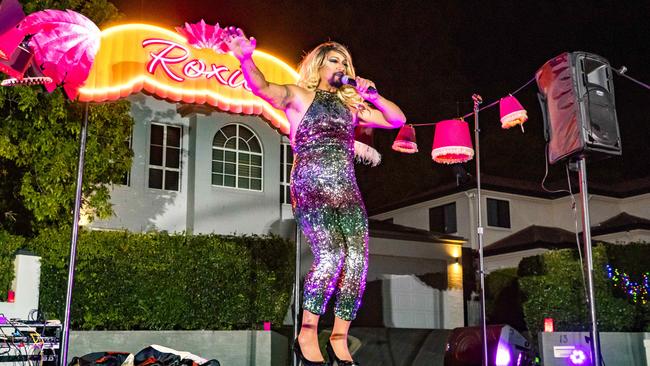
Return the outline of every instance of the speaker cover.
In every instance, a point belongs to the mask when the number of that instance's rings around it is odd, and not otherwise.
[[[621,155],[622,149],[615,107],[614,90],[612,75],[608,61],[600,56],[584,52],[565,52],[544,64],[536,73],[536,80],[540,93],[538,94],[544,118],[545,136],[548,143],[548,159],[550,164],[578,155],[602,156],[607,155]]]

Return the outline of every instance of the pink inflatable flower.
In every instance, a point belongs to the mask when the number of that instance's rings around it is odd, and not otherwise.
[[[228,52],[228,48],[224,42],[225,30],[219,27],[219,24],[213,25],[206,24],[203,19],[199,22],[194,24],[185,23],[185,27],[176,27],[176,31],[187,39],[188,43],[194,47],[199,49],[210,48],[219,53],[224,54]]]

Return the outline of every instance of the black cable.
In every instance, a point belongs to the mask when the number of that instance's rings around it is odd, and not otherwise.
[[[541,186],[543,190],[549,193],[561,193],[565,192],[570,194],[573,193],[569,190],[559,189],[561,190],[551,190],[547,189],[545,185],[545,181],[548,175],[549,170],[548,159],[548,149],[549,147],[547,143],[545,150],[545,173],[541,183]],[[574,201],[574,208],[575,206],[575,199]],[[569,187],[570,189],[570,184]]]
[[[11,351],[11,347],[9,345],[10,340],[9,339],[4,332],[4,331],[1,326],[0,328],[0,332],[3,334],[3,338],[1,338],[0,339],[6,341],[3,343],[7,344],[7,350],[1,353],[0,354],[1,355],[3,355],[8,353]],[[0,314],[1,315],[4,317],[4,314]]]
[[[13,336],[8,336],[0,326],[0,333],[5,337],[8,347],[8,351],[5,353],[9,353],[11,351],[12,347],[13,346],[16,350],[18,352],[19,358],[15,363],[19,363],[20,362],[25,366],[25,361],[19,359],[23,356],[21,351],[19,347],[15,344]],[[14,325],[9,322],[9,324],[15,327]]]
[[[574,217],[575,233],[577,248],[580,260],[581,266],[583,266],[583,258],[580,243],[578,229],[578,222],[576,205],[576,201],[574,196],[572,192],[572,189],[569,172],[569,164],[567,161],[566,168],[567,179],[569,190],[570,195],[572,202],[572,212]],[[587,288],[585,275],[583,267],[580,272],[582,277],[583,287],[585,299],[587,303],[589,303],[588,292]]]
[[[572,192],[572,190],[569,172],[569,164],[567,161],[566,168],[567,180],[569,188],[569,192],[571,196],[575,227],[576,242],[581,265],[583,267],[580,272],[582,277],[583,287],[585,300],[588,304],[589,302],[588,292],[586,283],[584,266],[578,231],[578,226],[576,204],[575,198]],[[602,354],[602,349],[603,348],[599,347],[600,359],[602,366],[606,366]],[[592,343],[596,341],[592,339]],[[585,230],[583,227],[583,232]],[[592,348],[595,349],[595,347]]]
[[[580,243],[578,225],[577,210],[575,197],[572,191],[572,187],[569,170],[569,162],[565,163],[565,168],[567,180],[568,190],[563,189],[557,190],[550,190],[545,187],[544,183],[548,174],[548,144],[545,153],[545,174],[541,183],[542,189],[550,193],[561,193],[565,192],[570,195],[571,205],[570,205],[574,219],[576,246],[578,251],[581,267],[580,271],[582,280],[583,292],[586,302],[589,303],[585,274],[583,264],[583,260],[582,249]],[[601,352],[600,358],[602,366],[606,366]]]

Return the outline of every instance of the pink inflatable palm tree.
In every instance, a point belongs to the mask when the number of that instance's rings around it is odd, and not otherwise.
[[[83,85],[87,78],[100,44],[100,31],[94,23],[84,16],[71,10],[62,11],[58,10],[45,10],[30,14],[15,25],[4,30],[0,28],[0,49],[6,54],[14,54],[26,51],[16,43],[16,39],[20,38],[18,42],[22,41],[24,36],[31,36],[27,45],[28,51],[33,53],[33,64],[40,73],[50,79],[43,79],[46,89],[50,92],[62,84],[67,96],[71,99],[75,99],[78,94],[78,89]],[[0,19],[6,17],[16,20],[16,0],[4,0],[0,9]],[[14,64],[3,60],[0,52],[0,70],[20,81],[25,70],[17,70],[12,67]],[[10,85],[18,83],[14,81],[5,83]],[[12,57],[4,57],[9,61]]]

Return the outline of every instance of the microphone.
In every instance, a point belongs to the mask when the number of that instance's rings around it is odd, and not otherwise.
[[[353,78],[347,75],[342,75],[340,79],[341,83],[349,85],[355,87],[357,86],[356,80]],[[377,93],[377,89],[371,86],[367,89],[367,92],[373,94]]]

